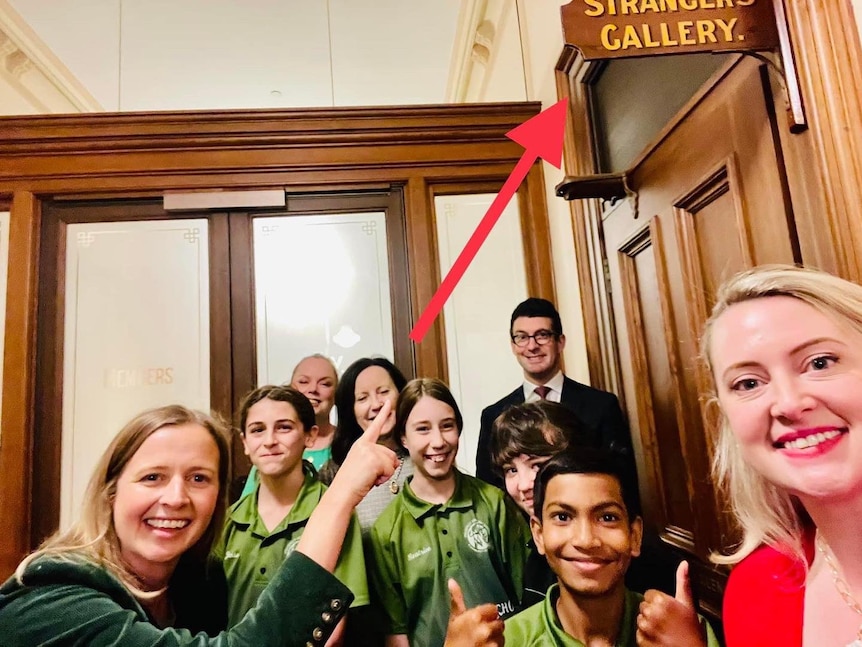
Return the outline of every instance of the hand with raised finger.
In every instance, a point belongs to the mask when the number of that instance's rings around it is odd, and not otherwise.
[[[328,489],[350,498],[354,506],[360,502],[374,485],[382,484],[393,474],[398,462],[395,452],[383,445],[377,443],[378,439],[392,408],[391,402],[387,401],[366,430],[353,444]]]
[[[454,579],[449,579],[447,584],[450,592],[450,615],[444,647],[502,647],[504,643],[503,631],[504,625],[494,604],[485,604],[467,610],[460,586]]]
[[[676,592],[674,598],[657,590],[648,590],[640,607],[637,622],[636,640],[639,647],[706,647],[706,642],[703,630],[696,612],[689,579],[689,564],[684,560],[679,566],[676,575]]]

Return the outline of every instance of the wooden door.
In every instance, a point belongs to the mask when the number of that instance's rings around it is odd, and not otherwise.
[[[36,385],[41,405],[35,412],[30,544],[33,548],[57,528],[61,509],[64,427],[73,428],[64,418],[64,401],[74,393],[78,379],[116,404],[123,394],[122,421],[132,414],[125,411],[131,399],[136,411],[165,402],[163,389],[181,373],[192,373],[208,385],[208,405],[191,405],[211,409],[226,420],[234,420],[242,396],[258,384],[256,355],[265,351],[257,346],[255,307],[255,252],[251,225],[254,219],[353,215],[371,212],[383,212],[385,225],[380,242],[389,263],[389,288],[392,303],[399,306],[409,300],[410,273],[407,267],[402,189],[398,187],[362,192],[290,195],[286,207],[276,210],[168,213],[158,199],[67,200],[45,201],[43,212]],[[65,372],[64,355],[78,355],[76,344],[66,346],[67,292],[67,239],[76,225],[94,225],[107,230],[110,223],[122,224],[142,236],[134,227],[145,223],[184,238],[193,230],[174,226],[185,221],[197,223],[204,233],[192,236],[204,242],[195,250],[203,256],[207,280],[200,289],[207,293],[208,311],[199,323],[206,329],[209,376],[201,378],[203,371],[171,361],[169,371],[174,377],[169,381],[137,379],[141,371],[137,364],[124,365],[109,353],[94,359],[80,371]],[[142,339],[124,328],[125,317],[115,315],[126,308],[120,305],[112,312],[97,311],[98,318],[125,337],[122,344],[148,360],[169,345],[164,340]],[[411,323],[409,312],[401,306],[390,309],[396,339],[392,357],[406,375],[415,376],[415,363],[408,335]],[[139,284],[131,281],[124,285],[150,285],[151,275],[140,271],[141,259],[122,258],[128,264],[112,266],[121,278],[108,289],[108,294],[124,284],[126,275],[143,277]],[[302,292],[295,285],[306,277],[286,261],[277,264],[278,281],[283,281],[286,298]],[[132,298],[162,319],[179,316],[160,301],[158,292],[134,293]],[[99,422],[111,420],[112,426],[97,431],[83,424],[82,434],[99,447],[105,431],[114,432],[112,413],[89,404]],[[233,476],[244,476],[250,468],[237,435],[233,435]],[[325,266],[330,249],[313,248],[314,260]],[[320,286],[323,269],[316,267],[303,267]],[[242,488],[242,481],[235,477],[230,493],[234,499]],[[370,282],[353,289],[363,294],[378,287]],[[98,231],[99,241],[118,235],[113,231]],[[124,376],[122,382],[115,380],[117,361]],[[97,234],[89,233],[84,245],[89,247]],[[297,299],[301,307],[311,308],[307,299]],[[95,461],[102,449],[86,453]],[[98,338],[96,348],[110,345]],[[289,379],[288,375],[269,380],[277,382]],[[308,353],[325,350],[310,346]],[[89,474],[89,466],[77,472]],[[74,462],[69,456],[66,469]]]
[[[766,76],[757,60],[742,58],[715,78],[684,109],[628,174],[629,186],[636,194],[603,214],[604,247],[626,407],[639,460],[639,472],[646,524],[670,545],[695,558],[693,572],[704,609],[719,616],[723,574],[707,566],[709,553],[727,544],[733,533],[724,519],[710,477],[712,426],[703,394],[709,389],[709,379],[698,363],[698,338],[717,287],[730,274],[756,264],[775,262],[794,263],[800,256],[789,209]]]

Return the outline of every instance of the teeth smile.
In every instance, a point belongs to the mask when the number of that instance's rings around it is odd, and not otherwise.
[[[189,525],[190,521],[186,520],[172,519],[149,519],[145,522],[152,527],[166,529],[180,529]]]
[[[829,430],[831,431],[821,432],[786,442],[778,445],[781,448],[800,449],[804,449],[816,446],[822,443],[840,436],[842,432],[839,430]]]
[[[448,455],[446,454],[440,454],[436,455],[431,455],[427,456],[428,460],[433,461],[431,462],[439,463],[444,462]]]

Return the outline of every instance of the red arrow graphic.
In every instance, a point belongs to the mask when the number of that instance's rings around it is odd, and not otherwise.
[[[525,151],[442,282],[408,336],[415,342],[420,343],[491,231],[505,208],[535,162],[540,157],[557,168],[561,167],[567,100],[563,99],[507,133],[507,137],[524,147]]]

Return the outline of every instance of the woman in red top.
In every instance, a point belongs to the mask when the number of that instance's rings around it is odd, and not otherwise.
[[[728,646],[811,647],[862,647],[862,374],[862,287],[827,274],[788,266],[769,266],[747,271],[731,279],[720,290],[703,338],[703,351],[713,377],[722,420],[716,453],[716,474],[728,492],[744,538],[732,553],[715,560],[738,564],[731,575],[725,596],[724,621]]]

